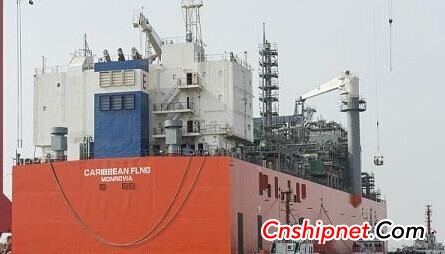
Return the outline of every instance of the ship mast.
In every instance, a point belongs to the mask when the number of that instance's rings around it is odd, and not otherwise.
[[[432,204],[431,206],[430,204],[426,206],[425,217],[427,230],[426,241],[427,247],[432,250],[444,248],[439,244],[437,242],[436,235],[435,237],[436,232],[432,227]]]
[[[203,5],[203,0],[182,0],[181,6],[184,12],[185,23],[186,29],[186,40],[189,44],[193,42],[199,45],[203,46],[201,28],[200,13],[200,9]]]
[[[431,205],[427,205],[426,208],[425,216],[426,216],[427,231],[428,235],[431,235],[432,233],[432,227],[431,225],[432,221],[431,216],[432,218],[432,212]]]

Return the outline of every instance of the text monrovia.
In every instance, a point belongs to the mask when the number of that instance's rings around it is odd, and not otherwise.
[[[102,183],[103,182],[116,182],[133,181],[133,176],[138,175],[151,174],[151,167],[144,167],[135,167],[113,168],[108,168],[86,169],[84,171],[84,176],[88,177],[95,176],[99,176]]]

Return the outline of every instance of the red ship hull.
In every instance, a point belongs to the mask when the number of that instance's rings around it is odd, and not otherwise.
[[[11,201],[2,193],[0,193],[0,236],[2,232],[10,232],[11,230]]]
[[[13,250],[15,254],[36,253],[223,253],[246,253],[257,252],[259,247],[270,250],[270,243],[262,240],[258,234],[258,225],[270,218],[277,218],[284,222],[284,214],[279,193],[290,185],[298,202],[293,205],[293,215],[313,220],[322,219],[324,223],[347,224],[363,223],[366,211],[373,210],[378,219],[386,218],[386,204],[365,199],[356,207],[351,204],[349,194],[344,192],[229,157],[145,157],[139,158],[94,160],[52,163],[18,166],[14,168],[13,181]],[[322,249],[330,253],[350,253],[352,242],[331,241],[324,245],[316,246],[316,250]]]

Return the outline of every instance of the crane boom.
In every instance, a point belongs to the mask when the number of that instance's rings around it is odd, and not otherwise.
[[[350,96],[357,97],[359,96],[359,90],[358,77],[351,75],[350,71],[345,71],[343,74],[329,81],[306,93],[299,98],[300,101],[304,101],[307,99],[311,98],[336,90],[340,90],[340,95],[345,95],[349,94]]]
[[[351,193],[353,198],[351,201],[355,207],[361,202],[362,191],[361,176],[361,156],[360,133],[360,124],[359,113],[366,110],[366,102],[360,98],[359,91],[359,80],[357,76],[351,75],[350,71],[346,71],[341,75],[333,79],[302,95],[297,101],[296,106],[301,105],[303,111],[305,100],[323,94],[336,90],[340,90],[340,94],[343,95],[341,111],[347,113],[348,148],[349,170],[349,184]],[[298,112],[297,107],[295,112]]]
[[[137,21],[133,22],[135,27],[140,27],[142,31],[146,34],[148,43],[152,46],[156,54],[155,58],[156,57],[160,58],[162,54],[162,47],[161,49],[162,42],[160,38],[143,13],[139,13],[139,17]]]
[[[344,80],[345,80],[344,76],[340,76],[338,77],[333,79],[329,81],[306,93],[300,97],[300,100],[305,100],[323,94],[339,89],[343,89],[344,87]]]

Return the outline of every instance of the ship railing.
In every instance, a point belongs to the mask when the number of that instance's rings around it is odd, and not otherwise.
[[[265,145],[260,147],[256,147],[252,146],[245,148],[245,151],[251,153],[259,153],[257,154],[266,153],[282,151],[283,149],[282,145],[274,144],[267,144]]]
[[[187,126],[182,126],[181,131],[182,129],[182,134],[185,135],[195,134],[199,134],[199,127],[198,129],[194,129],[190,131],[187,128]],[[161,127],[157,127],[159,128],[153,128],[153,135],[165,135],[166,133],[165,128]]]
[[[211,62],[222,61],[229,60],[230,59],[230,55],[226,53],[221,53],[223,54],[205,54],[203,60],[205,62]],[[197,61],[199,60],[198,56],[196,56],[195,59]]]
[[[73,56],[78,57],[94,57],[93,52],[89,49],[77,49],[79,50],[75,50]]]
[[[195,56],[195,62],[210,62],[227,61],[236,62],[240,64],[242,66],[249,70],[252,70],[252,66],[245,60],[236,55],[232,52],[229,53],[225,52],[224,53],[216,54],[205,54],[203,57],[202,55],[197,53]]]
[[[306,180],[336,189],[341,191],[348,192],[348,189],[342,186],[336,185],[328,185],[327,181],[323,179],[318,178],[305,173],[305,170],[297,169],[288,169],[280,168],[282,169],[277,169],[277,170]],[[274,152],[278,151],[279,147],[277,146],[268,146],[270,147],[255,148],[253,147],[245,148],[245,153],[262,155],[260,154],[266,154],[269,152]],[[254,160],[248,160],[253,163],[261,166],[262,164],[262,160],[252,159]]]
[[[189,80],[186,78],[176,78],[177,82],[177,88],[181,88],[196,87],[202,88],[201,84],[201,80],[199,76],[195,77],[193,77]]]
[[[110,55],[111,62],[115,62],[119,61],[119,56],[117,55]],[[125,59],[125,61],[132,60],[133,60],[133,56],[131,55],[124,55]],[[100,63],[106,62],[105,57],[99,57],[98,60],[99,64]],[[144,58],[146,57],[142,56],[143,59],[146,59]]]
[[[66,72],[69,66],[67,65],[63,66],[55,66],[49,67],[35,68],[35,73],[36,75],[40,74],[49,73],[61,73]]]
[[[146,157],[151,155],[152,150],[150,149],[144,149],[139,152],[120,154],[118,154],[119,156],[124,157]],[[32,159],[26,159],[22,162],[19,163],[24,164],[37,164],[46,163],[53,159],[54,158],[48,158],[46,154],[45,156],[33,159],[35,160],[33,161],[28,161]],[[81,156],[80,160],[88,160],[95,159],[95,157],[94,152],[86,153],[84,152],[80,154]],[[65,157],[64,161],[68,160],[66,156]]]
[[[232,129],[231,128],[228,124],[210,124],[206,125],[200,126],[200,132],[203,134],[209,134],[226,133],[231,132]]]
[[[271,55],[277,56],[278,54],[278,50],[277,43],[273,43],[267,42],[263,44],[260,44],[258,47],[258,48],[262,55],[264,51],[267,50],[271,53],[273,54]]]
[[[339,107],[342,112],[350,111],[351,109],[353,110],[366,111],[367,107],[366,99],[364,97],[360,96],[360,98],[356,101],[352,100],[349,98],[344,98],[343,97],[342,102]]]
[[[185,43],[186,41],[186,37],[184,36],[180,36],[182,37],[166,37],[161,39],[162,45],[167,45],[181,43]]]
[[[231,131],[232,130],[229,126],[228,124],[210,124],[206,125],[202,125],[192,129],[192,130],[186,128],[188,127],[184,125],[182,128],[182,133],[186,135],[195,134],[210,134],[227,133]],[[165,133],[165,129],[161,127],[157,127],[159,128],[153,128],[153,135],[164,135]]]
[[[183,8],[186,7],[201,7],[203,4],[203,0],[183,0],[181,3],[181,5]]]
[[[173,102],[171,103],[163,103],[153,104],[153,112],[171,111],[188,110],[193,110],[194,105],[193,102]]]

